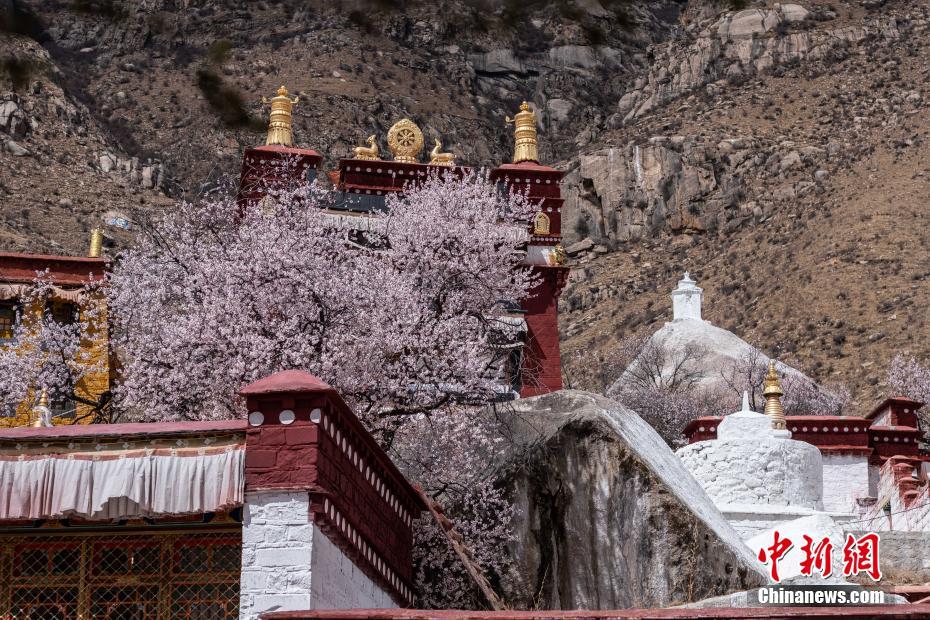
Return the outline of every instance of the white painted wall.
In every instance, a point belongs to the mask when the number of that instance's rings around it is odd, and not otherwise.
[[[318,527],[314,526],[313,539],[314,543],[312,564],[311,595],[314,609],[383,608],[397,608],[396,604],[387,592],[382,589],[355,565]]]
[[[257,620],[262,613],[272,611],[294,611],[315,609],[374,608],[393,608],[397,606],[389,595],[367,576],[312,522],[307,492],[266,491],[246,493],[243,518],[243,546],[240,588],[240,620]]]
[[[314,528],[310,518],[309,495],[306,491],[298,492],[267,491],[246,493],[243,517],[243,548],[240,587],[240,619],[245,620],[256,620],[262,612],[273,611],[305,610],[311,608],[311,568]]]
[[[869,466],[867,457],[861,455],[828,453],[823,455],[823,502],[824,510],[828,512],[856,512],[855,498],[869,496]]]

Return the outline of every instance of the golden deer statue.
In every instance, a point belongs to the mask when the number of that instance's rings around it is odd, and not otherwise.
[[[379,149],[374,135],[372,135],[367,138],[368,147],[358,146],[353,149],[354,158],[360,160],[379,160]]]
[[[449,166],[453,166],[455,155],[450,152],[441,152],[441,143],[439,139],[435,139],[435,146],[432,150],[430,164],[432,165]]]

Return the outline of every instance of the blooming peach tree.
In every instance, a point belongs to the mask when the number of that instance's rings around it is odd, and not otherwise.
[[[534,281],[530,271],[521,265],[526,234],[518,221],[529,209],[522,197],[503,195],[482,177],[455,178],[434,176],[400,196],[389,196],[384,216],[350,218],[326,210],[328,195],[314,186],[284,189],[259,202],[241,206],[231,199],[183,205],[160,222],[143,226],[135,246],[121,257],[110,280],[109,298],[114,318],[114,341],[122,356],[124,379],[117,389],[121,404],[149,420],[229,418],[243,413],[236,392],[241,386],[279,370],[300,368],[322,378],[340,391],[362,415],[388,425],[392,419],[438,409],[451,404],[480,404],[490,400],[500,385],[499,354],[492,342],[496,322],[511,302],[525,298]]]
[[[362,218],[326,209],[333,196],[314,186],[277,188],[261,201],[240,206],[232,198],[184,205],[159,222],[143,223],[135,246],[121,256],[108,285],[114,323],[114,343],[123,361],[123,379],[115,392],[120,404],[145,420],[218,419],[245,415],[235,392],[245,384],[283,369],[304,369],[336,387],[411,478],[445,505],[477,557],[493,571],[504,563],[499,547],[506,541],[510,512],[484,457],[500,441],[489,428],[469,427],[475,412],[495,399],[506,379],[499,333],[513,323],[502,319],[513,304],[528,295],[536,279],[523,263],[532,207],[522,196],[503,194],[483,176],[436,175],[387,199],[384,214]],[[418,533],[418,574],[429,595],[420,602],[425,605],[467,605],[472,589],[436,528],[422,527]]]

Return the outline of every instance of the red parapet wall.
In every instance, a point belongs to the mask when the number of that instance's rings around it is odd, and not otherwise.
[[[492,170],[489,176],[492,181],[502,181],[510,188],[516,191],[525,192],[531,201],[540,203],[540,211],[546,214],[550,221],[550,234],[545,236],[539,235],[534,235],[531,243],[556,244],[561,240],[561,211],[564,201],[561,196],[560,182],[564,173],[548,166],[543,166],[529,162],[523,162],[519,164],[506,164]]]
[[[339,161],[337,189],[344,192],[380,196],[403,191],[408,184],[425,181],[431,173],[443,174],[449,172],[461,176],[469,172],[470,168],[454,166],[441,166],[426,164],[379,160],[344,159]]]
[[[322,160],[322,156],[314,150],[273,145],[250,148],[245,151],[242,162],[239,188],[237,198],[239,205],[260,200],[266,193],[269,187],[306,184],[309,171],[315,171]]]
[[[454,610],[368,609],[266,613],[260,617],[264,620],[550,620],[694,620],[701,619],[732,620],[752,619],[785,620],[800,618],[808,620],[927,620],[930,616],[930,605],[924,604],[908,605],[898,605],[862,607],[780,607],[746,608],[662,609],[647,610],[639,609],[605,611],[583,610],[561,611],[512,611],[490,612]]]
[[[102,258],[80,257],[9,253],[0,253],[0,282],[11,283],[32,283],[37,277],[37,272],[48,272],[47,279],[56,285],[84,285],[93,280],[102,280],[106,272],[107,262]]]
[[[252,384],[240,393],[246,397],[250,418],[246,437],[245,492],[275,489],[309,491],[315,524],[370,577],[401,601],[411,602],[413,593],[412,554],[412,524],[423,508],[420,498],[333,388],[303,371],[285,371]]]

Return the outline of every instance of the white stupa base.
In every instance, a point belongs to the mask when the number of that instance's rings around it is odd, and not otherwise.
[[[839,524],[857,519],[856,513],[834,513],[815,510],[801,506],[757,505],[759,504],[723,504],[717,506],[728,521],[740,535],[746,541],[764,532],[783,526],[799,519],[822,515]]]

